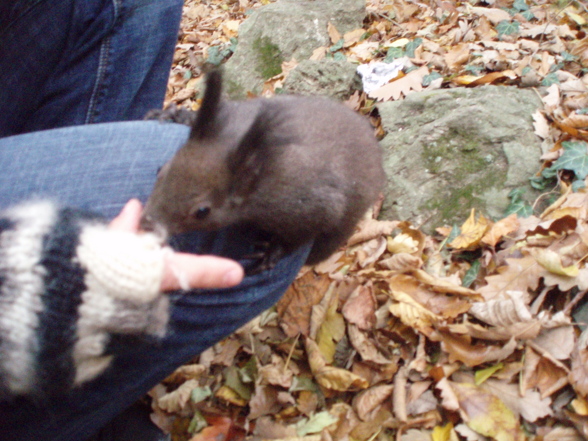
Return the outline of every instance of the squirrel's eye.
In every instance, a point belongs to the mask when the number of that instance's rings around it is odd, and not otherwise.
[[[198,208],[194,214],[194,216],[198,219],[203,219],[207,217],[209,215],[210,211],[210,207],[206,206],[200,206],[202,207],[198,207]]]

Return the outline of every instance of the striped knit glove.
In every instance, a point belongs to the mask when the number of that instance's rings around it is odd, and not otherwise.
[[[169,297],[159,292],[166,250],[152,234],[141,235],[108,229],[104,221],[91,214],[59,207],[50,201],[38,201],[19,205],[0,214],[0,400],[18,395],[41,395],[62,392],[99,376],[112,362],[114,355],[106,352],[112,334],[148,335],[159,337],[164,335],[169,315]]]

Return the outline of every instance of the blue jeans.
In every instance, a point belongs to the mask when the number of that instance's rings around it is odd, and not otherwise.
[[[90,209],[112,218],[132,196],[145,201],[152,188],[157,170],[187,139],[189,128],[180,125],[128,120],[141,119],[148,110],[161,107],[177,33],[182,0],[0,0],[0,115],[0,209],[35,196],[52,197],[70,206]],[[306,258],[310,247],[304,247],[291,255],[284,257],[273,270],[248,277],[237,288],[173,294],[169,331],[162,341],[114,339],[111,346],[118,358],[103,376],[58,398],[33,401],[21,398],[0,404],[0,439],[4,441],[42,440],[81,441],[90,436],[179,366],[220,340],[276,302],[292,281]],[[231,228],[217,233],[193,234],[173,238],[174,248],[192,252],[217,254],[240,260],[251,251],[255,238]]]
[[[0,137],[39,130],[80,124],[142,119],[147,111],[162,106],[178,31],[183,0],[0,0],[0,110]]]

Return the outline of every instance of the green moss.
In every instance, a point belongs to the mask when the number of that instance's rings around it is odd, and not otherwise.
[[[472,139],[468,139],[467,134],[459,133],[452,131],[432,144],[425,147],[422,154],[423,159],[429,172],[434,174],[447,173],[451,175],[447,180],[450,188],[441,188],[420,208],[437,212],[432,224],[439,225],[463,221],[472,207],[485,207],[483,196],[489,189],[502,185],[506,177],[504,173],[497,173],[494,167],[491,172],[488,164],[494,159]]]
[[[283,61],[283,57],[278,46],[272,43],[269,37],[260,37],[254,41],[253,48],[256,53],[256,70],[264,79],[268,79],[283,72],[281,66]]]

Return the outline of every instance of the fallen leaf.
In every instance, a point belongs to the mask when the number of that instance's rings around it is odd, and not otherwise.
[[[494,362],[503,360],[512,354],[518,345],[513,338],[505,344],[500,346],[480,343],[472,344],[471,340],[468,336],[460,335],[454,335],[447,330],[437,329],[435,333],[429,337],[435,341],[441,341],[441,346],[443,351],[449,354],[450,361],[460,361],[469,367],[473,367],[488,362]]]
[[[397,100],[402,96],[406,96],[415,90],[417,92],[422,90],[422,82],[424,77],[430,73],[426,66],[422,66],[422,67],[409,73],[403,77],[381,87],[373,91],[368,94],[370,97],[380,101]]]
[[[521,322],[527,322],[533,319],[530,311],[525,301],[525,295],[520,291],[507,291],[505,297],[492,299],[485,302],[477,302],[472,305],[469,312],[475,317],[493,326],[506,326]]]
[[[374,362],[372,363],[387,365],[391,363],[391,361],[382,355],[378,350],[373,342],[354,325],[350,324],[348,327],[348,333],[350,341],[353,346],[358,352],[364,361]]]
[[[579,273],[579,269],[577,265],[572,265],[565,267],[563,267],[560,255],[552,250],[532,247],[534,248],[529,248],[529,252],[543,268],[554,274],[562,276],[573,277],[577,276]]]
[[[334,25],[330,22],[328,22],[327,27],[327,31],[329,35],[332,44],[338,43],[341,38],[341,36]]]
[[[392,314],[398,317],[405,325],[413,327],[420,330],[422,332],[428,333],[427,328],[432,327],[436,323],[441,321],[443,318],[435,314],[430,311],[422,305],[415,301],[410,295],[403,292],[402,291],[392,290],[391,295],[396,302],[390,305],[389,310]]]
[[[352,373],[347,370],[326,365],[326,363],[319,350],[317,344],[310,339],[306,338],[305,345],[309,363],[313,374],[319,384],[325,388],[340,391],[350,391],[368,388],[368,384],[366,380]]]
[[[551,408],[551,400],[548,398],[541,398],[539,392],[531,390],[526,390],[522,398],[517,384],[511,384],[501,381],[490,379],[480,387],[489,391],[502,400],[507,405],[509,409],[517,415],[521,415],[526,421],[533,422],[544,417],[553,415],[553,411]]]
[[[172,413],[182,411],[190,399],[192,390],[200,386],[199,381],[192,379],[194,380],[189,380],[181,385],[177,389],[162,396],[157,401],[158,408],[159,407],[167,412]]]
[[[500,295],[506,295],[506,291],[515,291],[526,292],[528,288],[536,289],[540,279],[547,271],[531,256],[526,256],[520,259],[506,258],[507,265],[499,268],[496,275],[486,277],[487,285],[477,290],[486,300],[490,300]]]
[[[371,420],[370,415],[391,395],[393,389],[393,385],[378,385],[362,391],[360,392],[354,397],[352,405],[360,419],[364,421]]]
[[[584,330],[581,335],[576,344],[571,359],[571,371],[569,376],[570,382],[576,391],[583,397],[588,397],[588,330]]]
[[[517,215],[514,213],[510,215],[491,225],[490,229],[485,233],[481,240],[482,243],[491,246],[495,246],[503,237],[508,235],[518,230],[520,224]]]
[[[472,209],[468,218],[461,228],[461,233],[448,245],[451,247],[457,249],[469,249],[477,247],[484,236],[491,226],[491,221],[480,215],[477,220],[475,214],[475,209]]]
[[[518,419],[506,405],[497,397],[491,393],[483,389],[472,384],[450,382],[450,385],[454,392],[459,402],[460,411],[464,414],[464,421],[473,430],[482,435],[501,441],[521,441],[525,439],[524,433],[522,431]]]
[[[294,337],[299,334],[305,335],[309,335],[310,329],[310,321],[313,306],[319,303],[326,292],[331,282],[328,276],[324,275],[317,276],[313,272],[309,272],[301,278],[296,280],[288,289],[277,305],[277,310],[281,319],[280,323],[285,333],[290,337]]]
[[[343,306],[342,313],[345,318],[349,323],[357,325],[358,329],[365,330],[373,329],[376,323],[375,311],[377,303],[373,293],[373,288],[371,284],[367,286],[358,286],[349,297]]]

